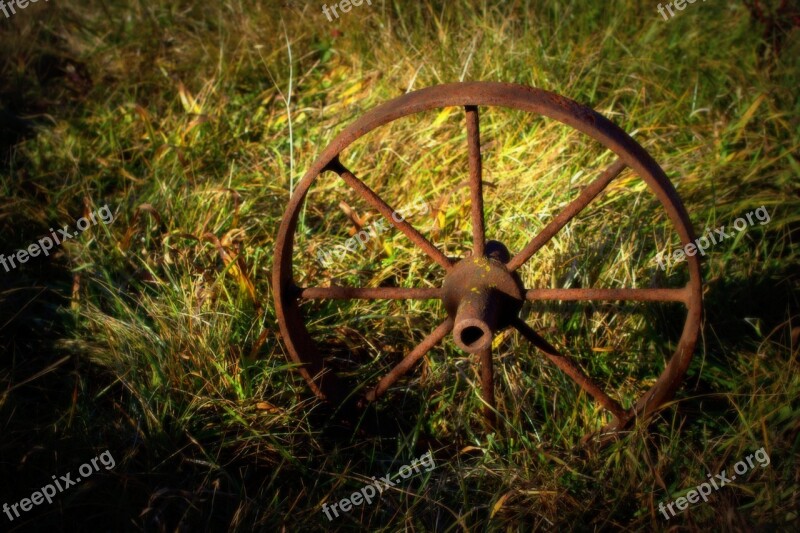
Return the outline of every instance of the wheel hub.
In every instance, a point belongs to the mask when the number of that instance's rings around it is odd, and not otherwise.
[[[453,336],[456,346],[469,353],[478,353],[490,347],[494,334],[510,325],[521,309],[524,299],[524,288],[518,275],[508,271],[503,262],[508,260],[509,255],[505,246],[495,241],[489,241],[486,247],[487,257],[472,257],[466,258],[457,263],[445,278],[443,286],[443,302],[449,316],[454,319]]]

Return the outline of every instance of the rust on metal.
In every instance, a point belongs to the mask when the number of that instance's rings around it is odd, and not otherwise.
[[[540,350],[559,368],[582,388],[591,395],[605,408],[614,415],[617,420],[627,420],[632,416],[631,412],[626,412],[618,402],[612,398],[588,377],[573,360],[561,354],[521,319],[516,318],[512,324],[518,331]]]
[[[480,139],[479,114],[477,106],[466,106],[466,125],[468,145],[470,177],[471,218],[473,231],[473,256],[479,257],[484,255],[485,239],[484,214],[482,182],[482,161],[480,149]]]
[[[496,410],[494,388],[492,351],[491,344],[485,349],[478,353],[480,369],[481,392],[482,398],[485,403],[483,411],[484,418],[487,426],[490,430],[495,428],[496,424]]]
[[[451,268],[451,262],[444,254],[401,217],[399,221],[395,216],[396,212],[381,198],[365,184],[355,176],[340,163],[337,156],[329,164],[326,168],[339,174],[342,179],[365,199],[368,203],[374,207],[392,224],[408,236],[410,240],[428,254],[434,261],[447,270]]]
[[[647,416],[670,399],[681,382],[690,363],[699,332],[702,309],[702,288],[698,256],[685,258],[690,281],[682,288],[524,288],[516,271],[597,197],[627,168],[640,176],[661,204],[684,246],[695,239],[690,219],[676,191],[661,168],[639,144],[617,126],[593,110],[555,93],[515,84],[486,82],[444,84],[405,94],[368,111],[340,133],[311,165],[290,199],[277,235],[272,280],[278,324],[289,356],[300,365],[300,372],[318,396],[332,402],[343,402],[353,390],[331,370],[324,355],[308,333],[299,302],[318,299],[441,299],[448,317],[362,397],[362,405],[379,398],[452,331],[455,345],[478,356],[481,388],[487,422],[493,425],[495,413],[492,350],[492,336],[511,325],[614,417],[603,431],[612,432],[625,428],[634,418]],[[572,127],[601,143],[617,158],[514,256],[498,241],[486,241],[479,117],[479,106],[494,106],[519,110],[547,117]],[[473,248],[469,258],[450,258],[406,221],[395,219],[392,207],[342,164],[339,156],[356,140],[381,126],[410,115],[445,107],[461,107],[465,112]],[[441,286],[425,288],[297,287],[293,270],[294,235],[305,198],[314,180],[324,172],[333,171],[444,270]],[[677,348],[653,386],[627,409],[601,389],[568,355],[560,353],[518,316],[524,301],[601,301],[682,302],[688,312]]]
[[[449,317],[419,344],[397,365],[379,381],[376,387],[366,393],[365,398],[368,401],[373,401],[384,393],[401,377],[411,369],[417,361],[444,338],[453,329],[453,320]]]
[[[437,299],[441,298],[441,288],[407,288],[387,287],[367,288],[345,287],[311,287],[299,289],[299,298],[306,299],[397,299],[403,300],[408,299]]]
[[[509,270],[516,270],[531,257],[608,186],[608,184],[626,168],[626,164],[622,159],[618,159],[610,166],[593,182],[582,191],[578,197],[569,204],[537,235],[533,238],[525,248],[512,258],[508,265]]]
[[[589,301],[593,300],[612,301],[649,301],[678,302],[689,303],[691,296],[691,288],[688,284],[685,288],[675,288],[633,289],[632,288],[614,289],[581,288],[569,289],[552,289],[548,288],[532,289],[526,291],[526,299],[532,301],[540,300],[553,301]]]
[[[520,279],[516,274],[508,272],[505,265],[495,259],[481,256],[462,260],[446,275],[442,289],[442,299],[449,316],[454,317],[453,337],[456,346],[469,353],[479,353],[490,347],[494,333],[508,326],[521,309],[524,299],[524,288]]]

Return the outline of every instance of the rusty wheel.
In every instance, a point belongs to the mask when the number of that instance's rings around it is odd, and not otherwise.
[[[488,423],[495,424],[492,347],[493,335],[506,328],[514,328],[613,416],[605,429],[612,433],[625,427],[637,417],[646,417],[673,396],[689,366],[699,331],[701,316],[701,278],[698,257],[687,257],[688,283],[682,288],[620,288],[616,289],[542,288],[526,289],[516,271],[598,196],[627,167],[639,175],[664,208],[683,246],[694,240],[692,225],[677,193],[659,165],[630,135],[593,110],[551,92],[514,84],[479,82],[441,85],[409,93],[372,109],[340,133],[313,163],[294,192],[281,223],[276,243],[273,282],[276,311],[285,346],[315,394],[329,401],[363,405],[380,397],[451,332],[456,346],[479,357],[481,389]],[[510,253],[502,243],[486,240],[484,224],[482,158],[480,149],[479,106],[496,106],[533,113],[558,121],[595,139],[618,157],[515,255]],[[408,115],[449,106],[464,108],[468,145],[472,253],[460,260],[449,258],[405,220],[395,220],[392,207],[342,164],[338,155],[360,137],[385,124]],[[298,287],[294,281],[292,259],[298,216],[312,182],[324,171],[335,172],[366,201],[441,267],[444,275],[439,288]],[[629,407],[624,407],[586,374],[573,358],[558,351],[519,316],[524,301],[602,301],[675,302],[684,303],[687,312],[678,346],[655,383]],[[306,299],[440,299],[448,314],[428,336],[364,393],[354,399],[307,331],[299,304]]]

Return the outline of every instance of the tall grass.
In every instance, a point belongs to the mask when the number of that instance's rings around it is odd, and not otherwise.
[[[0,375],[0,502],[13,503],[107,448],[118,465],[5,526],[13,530],[53,528],[175,530],[408,530],[655,529],[794,530],[798,524],[800,385],[797,354],[798,278],[798,31],[789,34],[780,56],[765,55],[758,27],[740,2],[699,2],[666,23],[647,2],[396,2],[373,0],[329,23],[316,2],[90,2],[78,4],[40,3],[4,21],[0,39],[1,228],[6,256],[107,202],[117,218],[0,278],[0,332],[5,350]],[[581,436],[608,420],[590,399],[515,333],[504,332],[494,341],[500,430],[488,433],[482,423],[476,362],[445,340],[352,432],[313,397],[284,352],[276,324],[270,280],[275,233],[294,185],[329,141],[365,110],[407,91],[450,81],[512,81],[551,90],[595,108],[634,136],[662,165],[683,199],[698,233],[765,205],[772,220],[717,245],[704,259],[705,313],[702,337],[684,387],[650,424],[640,424],[606,449],[580,447]],[[489,234],[517,250],[612,159],[597,143],[556,122],[508,110],[481,109]],[[528,287],[626,287],[681,286],[686,269],[659,270],[653,256],[679,243],[661,207],[637,175],[626,173],[589,209],[554,238],[521,273]],[[341,159],[395,207],[426,201],[431,210],[409,220],[452,256],[462,256],[470,242],[464,115],[457,109],[420,114],[381,128],[355,143]],[[526,304],[523,316],[628,405],[652,383],[679,336],[685,313],[679,306]],[[337,246],[378,216],[336,177],[325,173],[310,191],[296,235],[295,270],[300,285],[438,286],[442,272],[394,230],[329,265],[316,262],[316,252]],[[303,304],[309,330],[357,388],[369,384],[433,329],[445,312],[434,302],[322,302]],[[431,448],[437,468],[330,522],[320,509],[409,462]],[[657,503],[674,499],[763,445],[772,461],[667,522]]]

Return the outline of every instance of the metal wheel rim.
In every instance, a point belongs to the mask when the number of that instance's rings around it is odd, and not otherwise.
[[[294,237],[298,216],[308,191],[315,179],[326,170],[342,171],[338,156],[353,142],[375,129],[397,119],[421,112],[446,107],[461,107],[465,109],[484,107],[501,107],[529,112],[556,120],[586,134],[617,155],[618,161],[631,168],[647,185],[665,210],[683,246],[694,241],[694,232],[688,215],[676,191],[664,172],[651,156],[623,130],[590,108],[551,92],[516,84],[488,82],[471,82],[440,85],[409,93],[371,109],[342,131],[321,153],[298,184],[282,218],[276,241],[273,275],[273,291],[279,326],[285,346],[292,360],[301,365],[300,371],[314,393],[322,399],[335,402],[345,401],[346,394],[339,379],[327,367],[324,358],[308,333],[299,306],[300,289],[294,284],[292,264]],[[689,277],[682,300],[687,310],[686,321],[675,351],[654,385],[640,397],[634,406],[623,413],[612,413],[614,419],[603,430],[612,432],[622,429],[638,417],[647,417],[672,397],[679,386],[691,361],[699,332],[702,310],[702,286],[699,261],[696,256],[686,256]],[[491,368],[491,353],[487,362]]]

